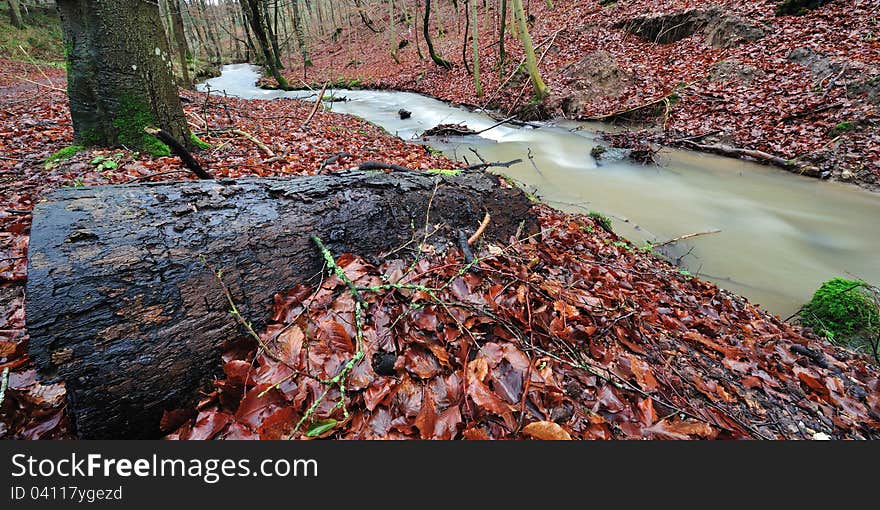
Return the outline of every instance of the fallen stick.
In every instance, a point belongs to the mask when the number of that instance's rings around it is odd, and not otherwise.
[[[253,143],[268,156],[273,159],[277,155],[267,146],[261,141],[257,138],[251,134],[239,129],[232,129],[230,132],[237,135],[247,139]]]
[[[704,145],[688,141],[683,141],[683,144],[702,151],[740,158],[747,157],[758,161],[775,165],[786,169],[795,171],[801,174],[814,177],[820,177],[821,173],[819,169],[809,164],[800,163],[793,159],[787,159],[758,150],[750,149],[743,149],[725,145]]]
[[[657,248],[685,240],[701,236],[719,233],[722,231],[714,228],[713,230],[687,234],[656,244],[652,244],[652,248]]]
[[[650,101],[637,106],[621,110],[619,110],[606,114],[587,117],[585,120],[592,121],[602,121],[617,117],[618,117],[633,113],[639,110],[656,106],[663,102],[668,100],[669,97],[674,91],[662,97]]]
[[[169,146],[173,153],[177,155],[188,169],[201,179],[213,179],[213,176],[204,170],[199,163],[185,147],[168,132],[153,126],[145,126],[144,131],[148,134],[154,136],[164,143]]]
[[[522,163],[522,159],[516,159],[511,161],[505,162],[490,162],[478,163],[467,166],[465,169],[470,170],[475,170],[488,168],[493,167],[501,167],[508,168],[512,165]]]
[[[491,126],[476,132],[475,134],[478,135],[488,131],[508,122],[509,122],[517,117],[514,115],[506,118],[502,120]]]
[[[470,246],[474,245],[486,229],[488,225],[491,220],[491,215],[487,212],[478,228],[475,232],[471,237],[467,239],[467,245]]]
[[[309,115],[305,120],[299,127],[300,130],[304,129],[310,122],[316,114],[323,100],[323,97],[329,83],[325,82],[321,90],[318,94],[318,96],[312,109]]]

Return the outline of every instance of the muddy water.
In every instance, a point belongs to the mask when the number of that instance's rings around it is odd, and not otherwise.
[[[336,90],[331,92],[349,100],[330,104],[333,111],[357,115],[406,140],[428,143],[453,159],[477,161],[472,148],[488,161],[506,161],[521,158],[524,163],[497,170],[524,183],[549,205],[571,212],[599,211],[613,218],[613,228],[639,246],[650,240],[665,240],[689,233],[720,229],[720,233],[698,237],[678,248],[677,256],[689,252],[682,262],[688,270],[752,300],[785,317],[806,301],[821,282],[835,276],[859,277],[880,284],[880,196],[848,185],[824,182],[748,162],[679,150],[663,150],[660,167],[646,167],[619,160],[598,165],[589,152],[597,144],[595,130],[608,127],[567,121],[544,124],[538,128],[503,125],[474,137],[422,140],[417,135],[439,123],[464,123],[477,132],[497,122],[483,113],[469,111],[423,96],[405,92]],[[251,99],[300,98],[311,93],[270,91],[255,87],[259,69],[245,64],[225,66],[222,76],[206,82],[214,90]],[[412,119],[401,120],[397,112],[401,107],[412,112]]]

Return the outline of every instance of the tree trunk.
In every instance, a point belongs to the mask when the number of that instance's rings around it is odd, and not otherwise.
[[[466,171],[451,177],[409,171],[380,172],[350,171],[331,175],[281,179],[252,179],[60,189],[35,206],[29,253],[27,308],[30,353],[42,381],[66,381],[68,407],[80,438],[156,438],[163,410],[192,407],[201,390],[210,390],[212,378],[219,374],[221,344],[243,338],[214,270],[219,270],[242,317],[261,330],[271,314],[274,295],[317,276],[324,265],[309,236],[318,235],[335,255],[353,253],[370,258],[399,247],[421,234],[430,204],[430,225],[444,225],[429,241],[439,247],[456,244],[461,235],[473,234],[487,211],[492,220],[484,236],[504,244],[518,232],[537,232],[527,196],[519,189],[500,186],[498,178],[484,172]]]
[[[223,63],[223,54],[216,28],[215,27],[216,20],[210,18],[209,20],[207,6],[203,0],[198,0],[197,3],[198,4],[200,13],[204,22],[204,28],[210,42],[214,49],[213,54],[215,55],[215,59],[213,63],[219,65]]]
[[[532,82],[536,97],[540,100],[549,95],[549,90],[541,78],[538,68],[534,49],[531,38],[529,34],[524,10],[522,0],[512,0],[514,12],[519,28],[519,36],[524,48],[526,55],[527,68]]]
[[[295,31],[303,62],[304,70],[304,75],[307,68],[313,66],[305,38],[304,26],[304,22],[301,9],[301,4],[299,0],[294,0],[292,5],[294,29]]]
[[[276,26],[273,27],[269,10],[268,2],[263,2],[262,4],[263,16],[266,21],[265,26],[267,30],[267,35],[270,43],[275,64],[278,69],[283,69],[284,67],[281,59],[276,30],[277,32],[277,8],[275,12],[275,18]]]
[[[171,56],[163,33],[158,4],[136,0],[123,0],[112,2],[88,0],[58,0],[58,4],[67,51],[68,75],[68,91],[75,138],[80,145],[124,146],[158,155],[169,154],[169,148],[142,130],[146,125],[157,125],[185,144],[189,144],[189,131],[179,99],[178,89],[174,82]]]
[[[501,2],[500,12],[499,39],[499,74],[500,76],[504,74],[504,67],[506,55],[505,54],[505,35],[507,23],[507,0],[500,0]]]
[[[398,54],[398,44],[396,30],[394,0],[389,0],[389,42],[390,52],[393,59],[398,65],[401,63]]]
[[[425,8],[423,28],[423,33],[428,50],[431,58],[435,64],[446,69],[451,69],[452,67],[451,63],[442,58],[435,50],[433,44],[429,31],[430,13],[430,8],[431,0],[425,0]]]
[[[478,98],[482,96],[482,88],[480,74],[480,59],[479,52],[478,29],[479,20],[477,8],[477,0],[469,0],[471,12],[471,18],[473,18],[472,41],[473,63],[473,75],[475,88],[475,92]]]
[[[19,0],[8,0],[9,8],[10,20],[13,27],[20,29],[24,28],[24,23],[21,15],[20,6]]]
[[[268,69],[280,88],[285,89],[289,88],[287,81],[281,74],[274,57],[269,41],[259,6],[259,0],[240,0],[242,8],[245,12],[247,20],[249,23],[263,57],[265,65]]]
[[[182,73],[184,82],[187,88],[191,88],[193,83],[189,73],[189,64],[188,60],[191,55],[189,49],[186,38],[182,14],[182,8],[181,4],[184,0],[175,0],[170,2],[171,25],[173,29],[175,39],[179,62],[182,68]]]

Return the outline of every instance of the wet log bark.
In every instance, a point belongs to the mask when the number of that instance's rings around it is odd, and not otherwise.
[[[229,307],[217,277],[205,263],[220,271],[242,315],[259,329],[270,314],[274,294],[318,276],[323,268],[322,259],[309,237],[317,234],[335,255],[347,252],[373,258],[409,242],[423,228],[430,201],[430,223],[444,225],[430,241],[437,246],[457,245],[458,236],[475,232],[488,211],[492,221],[482,236],[506,242],[519,231],[529,233],[538,228],[527,198],[519,189],[503,188],[495,176],[467,170],[456,176],[405,172],[348,171],[332,175],[281,179],[251,179],[111,186],[57,191],[35,207],[30,245],[27,310],[31,355],[42,381],[66,381],[69,409],[80,438],[156,438],[162,411],[194,405],[200,390],[209,390],[212,378],[220,373],[222,343],[245,336],[229,313]]]

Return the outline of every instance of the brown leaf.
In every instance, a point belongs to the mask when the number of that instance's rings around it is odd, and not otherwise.
[[[521,429],[524,435],[533,439],[544,440],[572,440],[570,434],[557,423],[549,421],[539,421],[530,423]]]
[[[421,408],[415,420],[415,427],[419,430],[421,439],[425,440],[434,438],[435,427],[437,418],[432,392],[428,386],[424,386]]]
[[[264,419],[257,432],[262,440],[275,440],[282,439],[286,434],[290,433],[298,420],[296,413],[291,407],[282,407]]]
[[[354,346],[351,338],[344,326],[337,321],[329,320],[325,320],[320,323],[318,327],[318,341],[326,344],[332,350],[354,353]]]
[[[231,421],[232,417],[228,414],[219,412],[215,410],[209,411],[202,411],[198,416],[190,434],[188,439],[193,440],[205,440],[212,439],[218,433]]]

